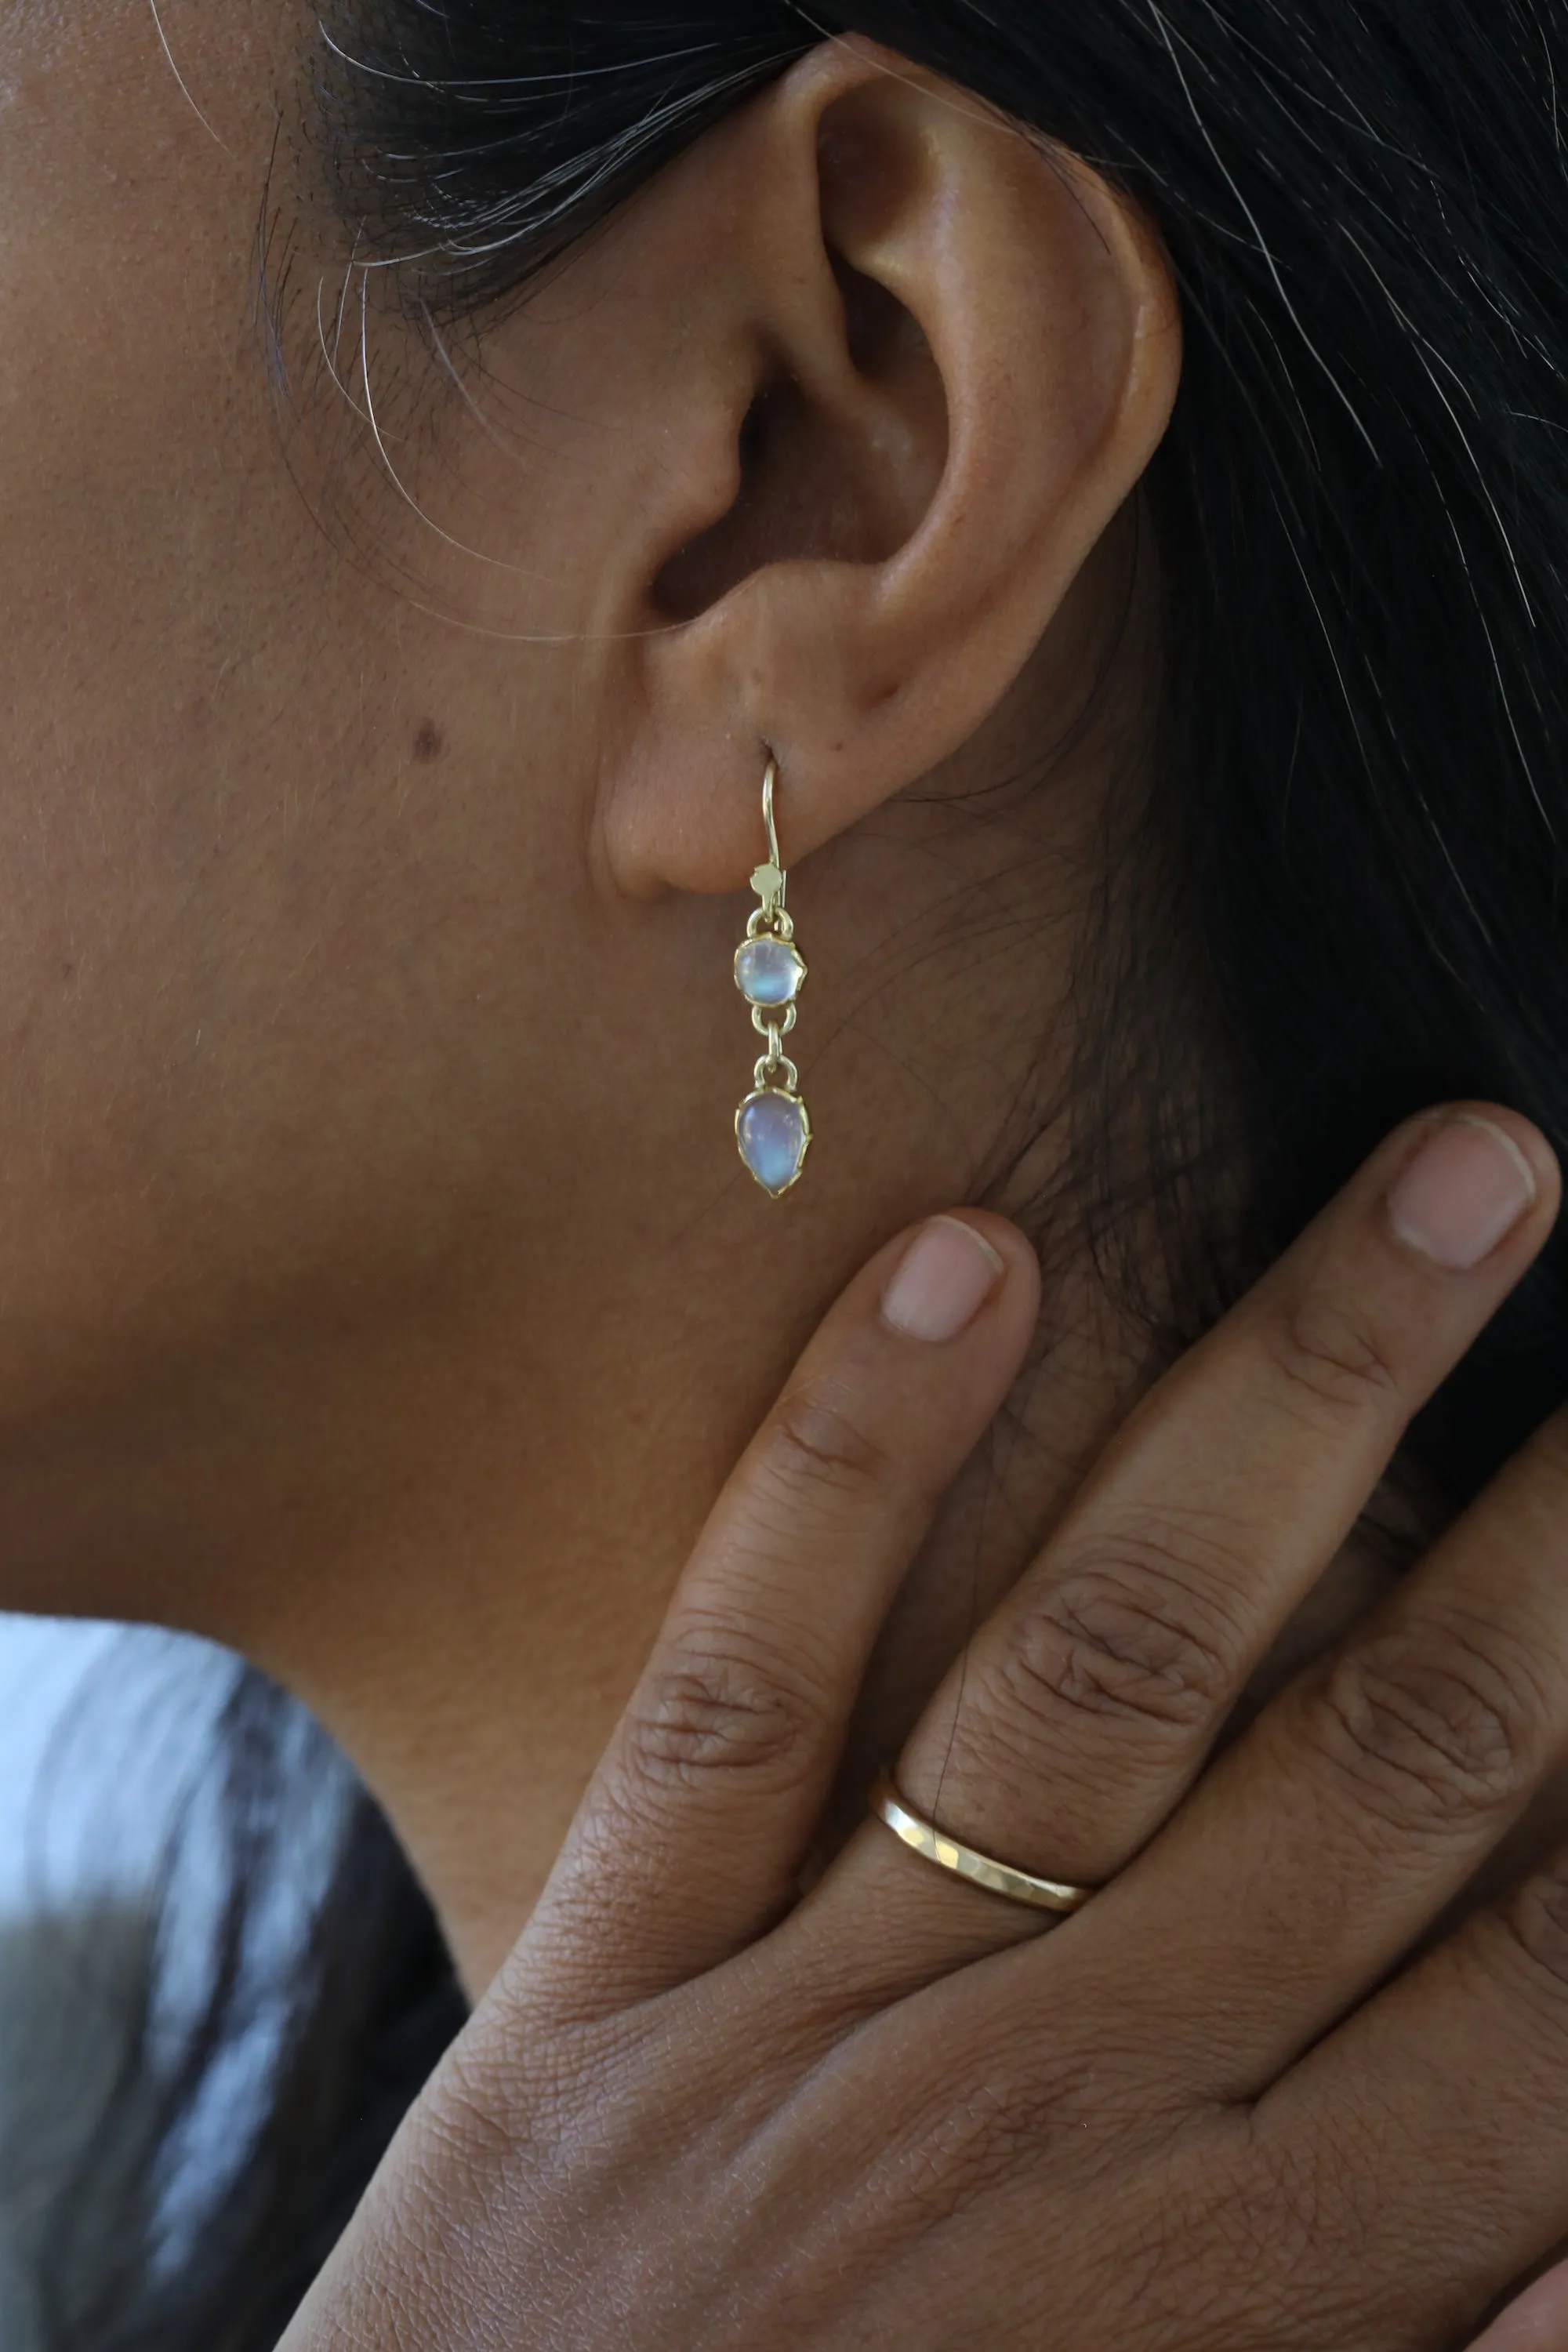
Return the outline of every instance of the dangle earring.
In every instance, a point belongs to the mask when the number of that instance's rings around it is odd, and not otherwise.
[[[734,982],[750,1006],[753,1027],[765,1040],[765,1049],[755,1064],[752,1089],[735,1112],[735,1131],[741,1158],[761,1188],[776,1199],[799,1179],[811,1139],[809,1118],[798,1092],[798,1072],[783,1050],[783,1040],[796,1025],[796,999],[808,973],[794,940],[794,923],[784,905],[787,878],[781,861],[773,809],[777,765],[770,756],[763,782],[763,811],[769,858],[750,877],[762,903],[749,918],[746,937],[734,956]]]

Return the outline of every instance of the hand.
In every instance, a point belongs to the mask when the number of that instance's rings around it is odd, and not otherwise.
[[[795,1895],[876,1630],[931,1511],[1008,1389],[1037,1311],[1033,1259],[1014,1228],[976,1212],[889,1246],[836,1307],[717,1505],[532,1923],[402,2132],[340,2250],[285,2341],[287,2350],[776,2352],[1436,2352],[1468,2340],[1489,2305],[1568,2231],[1568,1859],[1409,1958],[1568,1746],[1568,1424],[1552,1423],[1378,1611],[1209,1763],[1215,1738],[1273,1637],[1344,1541],[1407,1423],[1540,1249],[1558,1206],[1552,1155],[1523,1121],[1493,1111],[1441,1114],[1400,1131],[1253,1293],[1152,1391],[1100,1459],[1056,1534],[931,1706],[897,1767],[905,1797],[965,1842],[1030,1870],[1105,1888],[1058,1927],[929,1865],[868,1821],[804,1900]]]

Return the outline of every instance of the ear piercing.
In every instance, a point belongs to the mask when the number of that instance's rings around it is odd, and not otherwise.
[[[741,1102],[734,1118],[740,1157],[761,1187],[776,1199],[799,1179],[811,1139],[809,1117],[798,1092],[798,1070],[783,1050],[783,1041],[796,1025],[796,999],[808,970],[794,940],[794,923],[784,905],[787,878],[781,861],[773,809],[777,765],[770,756],[763,782],[763,808],[768,858],[751,876],[751,885],[762,902],[748,919],[746,937],[734,954],[734,982],[750,1005],[752,1025],[767,1043],[753,1069],[753,1090]]]

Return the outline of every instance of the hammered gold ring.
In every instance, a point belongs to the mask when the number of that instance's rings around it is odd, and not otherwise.
[[[910,1810],[900,1795],[889,1772],[878,1776],[869,1795],[869,1810],[910,1849],[931,1864],[1017,1904],[1061,1915],[1076,1913],[1099,1890],[1037,1876],[986,1856],[950,1837]]]

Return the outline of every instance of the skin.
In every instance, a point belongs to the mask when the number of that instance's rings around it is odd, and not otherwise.
[[[470,1987],[483,1987],[525,1919],[718,1486],[825,1304],[886,1235],[1009,1164],[1058,1085],[1083,845],[1138,731],[1117,692],[1041,791],[994,786],[1077,714],[1104,621],[1129,595],[1124,503],[1164,423],[1180,353],[1164,265],[1142,227],[954,96],[894,79],[868,51],[828,49],[660,180],[565,278],[446,370],[399,320],[360,310],[314,152],[292,131],[306,34],[291,5],[163,11],[177,83],[147,9],[8,12],[0,47],[10,106],[0,177],[11,251],[0,321],[8,351],[0,493],[4,632],[0,1110],[0,1600],[14,1607],[155,1618],[239,1646],[308,1698],[361,1763],[435,1895]],[[761,856],[763,744],[780,756],[779,815],[812,982],[797,1046],[818,1139],[806,1186],[774,1207],[739,1166],[731,1123],[757,1050],[729,971]],[[1109,1414],[1121,1372],[1068,1283],[1050,1337],[1072,1369],[1015,1479],[1031,1527]],[[975,1552],[974,1510],[956,1504],[887,1705],[907,1714],[1021,1554],[1021,1538]],[[903,303],[868,373],[851,364],[821,205],[840,252]],[[289,401],[270,392],[254,323],[257,227],[265,191]],[[784,365],[800,390],[740,479],[740,423]],[[974,961],[1026,925],[1028,958]]]
[[[1042,2242],[1074,2346],[1249,2343],[1447,2344],[1561,2231],[1561,1982],[1549,1886],[1466,1958],[1382,1996],[1388,2042],[1304,2043],[1367,1994],[1546,1780],[1566,1705],[1551,1675],[1522,1697],[1496,1784],[1472,1771],[1440,1821],[1389,1810],[1378,1904],[1366,1901],[1368,1789],[1440,1780],[1431,1750],[1354,1743],[1313,1805],[1312,1699],[1287,1699],[1184,1806],[1213,1738],[1317,1586],[1319,1644],[1385,1580],[1344,1547],[1404,1423],[1544,1238],[1557,1179],[1541,1139],[1493,1108],[1534,1171],[1534,1205],[1479,1270],[1435,1275],[1389,1239],[1384,1203],[1418,1138],[1398,1139],[1305,1253],[1100,1455],[1147,1369],[1059,1223],[1037,1252],[1005,1214],[976,1213],[1004,1276],[962,1340],[889,1339],[876,1306],[911,1221],[985,1191],[1003,1213],[1049,1187],[1101,825],[1142,761],[1157,655],[1136,499],[1180,379],[1176,299],[1150,226],[1093,176],[864,43],[830,43],[668,169],[531,303],[436,346],[352,271],[300,109],[308,23],[288,0],[12,9],[0,30],[3,384],[0,847],[0,1603],[169,1622],[241,1647],[317,1708],[388,1808],[482,2004],[291,2343],[428,2345],[617,2342],[635,2292],[641,2344],[852,2343],[1037,2342]],[[1012,1660],[1042,1621],[1139,1675],[1139,1645],[1052,1615],[1085,1529],[1142,1477],[1147,1528],[1193,1523],[1194,1465],[1248,1513],[1211,1562],[1237,1634],[1174,1726],[1148,1700],[1019,1714]],[[802,1189],[775,1208],[737,1166],[730,1121],[755,1047],[731,982],[770,749],[808,988],[797,1050],[817,1139]],[[878,1829],[835,1853],[839,1801],[900,1749],[906,1790],[995,1852],[1097,1882],[1143,1858],[1059,1937],[919,1869]],[[1410,1590],[1462,1591],[1496,1642],[1568,1649],[1546,1586],[1561,1456],[1550,1442]],[[1457,2053],[1487,2048],[1498,2095],[1418,2211],[1407,2159],[1452,2136]],[[1258,1379],[1260,1332],[1296,1330],[1304,1300],[1354,1314],[1386,1381],[1330,1344]],[[1156,2209],[1193,2217],[1170,2286],[1121,2311],[1104,2285],[1144,2275]],[[1292,1817],[1305,1843],[1218,1943],[1237,1869],[1287,1852]],[[1297,1883],[1340,1890],[1330,1951],[1283,1900]],[[1305,2182],[1336,2179],[1350,2148],[1355,2183],[1300,2249]],[[1273,1396],[1278,1441],[1236,1469],[1237,1411]],[[1502,2116],[1532,2137],[1506,2211],[1495,2193]],[[778,1414],[724,1482],[809,1334],[843,1291]],[[262,219],[277,363],[269,384],[253,307]],[[696,1637],[723,1622],[744,1633],[744,1690]],[[1125,1559],[1145,1627],[1169,1543]],[[942,1678],[978,1621],[1011,1590],[957,1685]],[[1483,1601],[1478,1545],[1521,1562]],[[757,2183],[754,2231],[727,2196],[739,2163]],[[1387,2072],[1375,2115],[1345,2082]],[[1001,1463],[973,1450],[1003,1409]],[[1036,2066],[1042,2001],[1062,2028]]]
[[[1407,1420],[1540,1245],[1559,1204],[1557,1168],[1532,1129],[1488,1109],[1487,1154],[1515,1157],[1513,1223],[1490,1249],[1432,1260],[1407,1214],[1413,1185],[1456,1211],[1455,1136],[1475,1148],[1474,1110],[1398,1133],[1296,1248],[1127,1423],[967,1662],[979,1690],[952,1807],[984,1792],[1002,1849],[1026,1867],[1067,1853],[1105,1887],[1057,1928],[911,1859],[868,1823],[803,1901],[795,1885],[880,1612],[930,1509],[1016,1366],[1037,1307],[1032,1260],[1016,1228],[971,1213],[998,1260],[987,1299],[941,1343],[889,1323],[909,1240],[879,1255],[821,1330],[717,1506],[529,1929],[419,2105],[286,2341],[289,2352],[394,2347],[777,2346],[1075,2347],[1075,2352],[1436,2347],[1468,2342],[1485,2305],[1556,2241],[1568,2216],[1568,1984],[1563,1856],[1406,1967],[1405,1956],[1527,1806],[1568,1743],[1568,1606],[1558,1560],[1568,1431],[1561,1416],[1338,1652],[1308,1671],[1193,1785],[1258,1656],[1338,1546]],[[1508,2315],[1489,2349],[1559,2340],[1560,2284]],[[899,1762],[900,1785],[918,1792],[950,1712],[940,1694]]]

